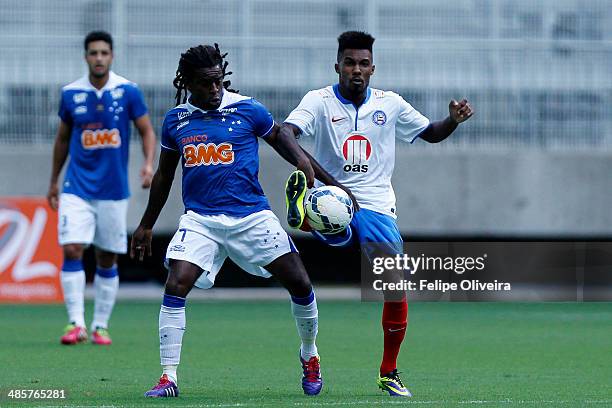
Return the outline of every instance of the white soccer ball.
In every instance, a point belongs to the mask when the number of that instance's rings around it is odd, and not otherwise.
[[[309,190],[304,200],[306,212],[306,217],[310,226],[315,230],[323,234],[332,234],[342,232],[350,223],[353,216],[353,204],[351,199],[344,190],[335,186],[323,186]]]

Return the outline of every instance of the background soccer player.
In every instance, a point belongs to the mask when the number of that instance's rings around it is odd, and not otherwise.
[[[127,253],[126,217],[129,193],[127,168],[130,142],[130,121],[134,122],[143,142],[144,163],[140,173],[143,188],[150,187],[155,148],[155,136],[142,94],[137,85],[109,70],[113,60],[113,39],[107,32],[89,32],[84,41],[85,59],[89,68],[88,74],[63,88],[59,109],[60,123],[54,143],[52,173],[47,197],[51,207],[59,210],[59,243],[63,246],[64,260],[61,275],[61,281],[69,322],[61,339],[61,344],[74,344],[88,340],[84,317],[84,298],[85,276],[82,261],[84,247],[93,243],[96,247],[95,302],[92,326],[94,344],[112,344],[107,328],[118,288],[117,254]],[[58,177],[69,153],[71,158],[64,181],[62,195],[59,194]]]
[[[373,37],[366,33],[350,31],[340,35],[335,70],[339,77],[339,84],[308,92],[297,107],[287,118],[280,131],[281,135],[303,135],[315,137],[313,166],[317,179],[326,184],[338,185],[338,181],[349,188],[361,209],[355,215],[350,227],[339,235],[325,236],[314,232],[315,236],[331,245],[340,246],[349,245],[355,235],[364,250],[364,243],[388,243],[388,254],[402,252],[402,239],[396,223],[395,197],[391,183],[395,157],[395,138],[411,143],[420,138],[431,143],[440,142],[450,135],[460,123],[472,116],[471,107],[465,99],[459,102],[452,100],[449,105],[449,116],[443,120],[432,123],[396,93],[369,88],[369,81],[375,70],[372,53]],[[382,317],[384,340],[383,357],[377,382],[380,387],[395,396],[412,396],[402,382],[397,371],[396,362],[407,325],[407,305],[405,297],[398,301],[391,301],[386,295]],[[290,207],[288,221],[295,228],[303,223],[303,212]],[[303,175],[296,171],[290,177],[288,186],[304,186]],[[287,191],[292,196],[299,196],[302,191]]]
[[[305,394],[318,395],[322,386],[316,342],[318,322],[317,305],[310,280],[291,240],[272,211],[258,181],[258,137],[262,138],[276,149],[286,159],[308,173],[313,173],[309,159],[302,151],[293,136],[280,136],[271,114],[257,101],[229,90],[230,81],[225,81],[227,63],[216,44],[191,48],[181,55],[175,81],[177,106],[166,114],[163,126],[159,167],[154,176],[148,204],[139,226],[133,236],[130,255],[141,258],[151,251],[152,229],[167,199],[178,162],[182,161],[182,192],[186,213],[181,217],[178,230],[169,244],[166,256],[170,267],[159,317],[160,354],[163,373],[157,385],[144,394],[149,397],[178,397],[177,373],[184,330],[186,297],[194,285],[204,289],[212,287],[218,272],[228,256],[244,270],[257,276],[267,277],[274,275],[290,293],[292,310],[301,340],[300,358],[303,370],[302,386]]]

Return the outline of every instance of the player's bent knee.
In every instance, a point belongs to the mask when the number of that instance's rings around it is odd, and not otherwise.
[[[304,272],[305,273],[293,277],[285,285],[292,296],[300,297],[304,297],[309,295],[312,291],[312,285],[308,275]]]
[[[63,246],[63,248],[64,258],[70,260],[78,260],[82,259],[84,250],[84,248],[82,244],[68,244]]]
[[[165,292],[170,295],[184,297],[188,294],[203,271],[196,265],[189,262],[172,260],[170,264],[170,272],[167,279],[165,287]]]
[[[308,296],[312,290],[312,286],[309,277],[298,253],[292,252],[284,255],[278,258],[264,268],[267,270],[279,280],[292,296],[301,297]]]
[[[193,285],[186,282],[182,282],[177,280],[172,280],[168,279],[165,286],[165,293],[169,295],[182,297],[186,297],[189,292],[192,289]]]
[[[103,268],[110,268],[117,263],[118,256],[117,254],[105,251],[98,250],[97,252],[96,250],[96,259],[98,266],[102,267]]]
[[[291,296],[301,298],[309,296],[313,289],[313,288],[309,281],[293,281],[291,282],[286,282],[283,284]]]
[[[298,282],[298,283],[294,289],[294,290],[289,291],[291,295],[297,297],[305,297],[310,295],[310,294],[313,290],[313,288],[309,280],[308,281],[304,281]]]
[[[194,283],[195,279],[189,278],[185,275],[174,273],[170,273],[167,280],[165,287],[165,293],[175,296],[186,297],[192,288]]]

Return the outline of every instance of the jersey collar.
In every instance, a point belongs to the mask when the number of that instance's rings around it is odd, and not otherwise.
[[[109,77],[107,81],[104,86],[100,89],[95,88],[93,84],[89,81],[89,73],[84,78],[89,88],[95,92],[96,92],[98,99],[102,96],[105,91],[114,89],[118,86],[122,84],[121,77],[115,73],[111,70],[109,73]]]
[[[342,96],[339,90],[339,85],[338,83],[333,85],[333,90],[335,95],[340,102],[344,104],[349,104],[354,105],[357,109],[358,107],[353,104],[353,102],[347,99]],[[361,105],[365,105],[368,101],[370,97],[371,93],[371,89],[369,86],[367,89],[367,94],[365,99]]]
[[[199,111],[203,113],[218,111],[218,110],[222,109],[229,104],[231,104],[231,102],[229,98],[229,92],[226,90],[224,90],[223,93],[220,106],[216,109],[212,110],[205,110],[198,107],[192,104],[191,105],[190,99],[191,101],[191,95],[189,95],[189,97],[186,102],[186,106],[189,112],[192,113],[195,111]]]

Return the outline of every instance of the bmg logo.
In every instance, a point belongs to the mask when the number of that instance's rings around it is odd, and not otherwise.
[[[86,149],[91,150],[91,149],[112,148],[117,148],[121,146],[121,139],[119,130],[115,128],[110,130],[106,129],[90,130],[88,129],[83,131],[81,135],[82,146]]]
[[[227,165],[234,162],[234,153],[232,149],[232,144],[228,143],[223,143],[219,144],[211,143],[206,144],[202,143],[196,145],[190,144],[183,146],[184,166],[187,167],[204,166],[221,164],[222,165]]]

